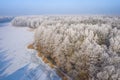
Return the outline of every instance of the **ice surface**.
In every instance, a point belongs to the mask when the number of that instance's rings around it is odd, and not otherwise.
[[[33,38],[33,32],[29,32],[28,30],[29,29],[24,27],[20,28],[11,26],[11,24],[9,23],[0,23],[0,80],[61,80],[59,76],[56,74],[54,70],[47,66],[49,65],[45,64],[44,64],[42,60],[36,56],[36,54],[37,52],[33,50],[29,50],[25,47],[32,42]]]

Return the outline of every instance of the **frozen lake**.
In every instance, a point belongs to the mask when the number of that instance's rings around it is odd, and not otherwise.
[[[55,70],[51,69],[47,64],[44,64],[42,60],[36,55],[38,53],[34,50],[29,50],[26,48],[28,44],[32,43],[33,39],[33,32],[31,32],[25,27],[14,27],[9,23],[0,23],[0,80],[61,80],[59,76],[56,74]]]

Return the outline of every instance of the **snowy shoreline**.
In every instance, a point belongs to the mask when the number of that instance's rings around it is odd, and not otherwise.
[[[27,49],[27,45],[31,43],[33,39],[33,32],[31,32],[27,29],[29,28],[20,28],[12,26],[11,23],[0,23],[0,41],[0,80],[16,80],[17,77],[17,80],[42,80],[40,79],[46,80],[50,79],[51,80],[61,80],[57,74],[56,74],[54,70],[48,67],[48,65],[43,62],[37,55],[35,50],[29,50]]]

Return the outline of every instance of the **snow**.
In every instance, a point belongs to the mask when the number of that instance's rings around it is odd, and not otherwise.
[[[26,26],[26,28],[22,28],[14,27],[10,24],[12,23],[0,23],[0,80],[16,80],[17,77],[17,80],[60,80],[59,76],[57,75],[53,69],[52,69],[46,64],[36,55],[38,53],[34,50],[29,50],[26,48],[28,44],[32,43],[33,41],[34,32],[30,32]]]

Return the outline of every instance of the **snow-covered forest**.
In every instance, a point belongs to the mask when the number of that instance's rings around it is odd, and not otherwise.
[[[21,26],[35,28],[35,34],[34,45],[35,49],[39,51],[47,58],[51,60],[54,65],[65,73],[69,76],[74,80],[119,80],[120,78],[120,17],[118,16],[19,16],[21,17],[17,17],[12,20],[12,24],[15,26]]]

